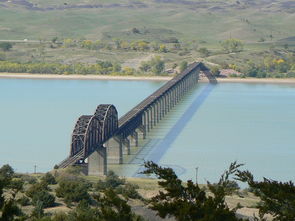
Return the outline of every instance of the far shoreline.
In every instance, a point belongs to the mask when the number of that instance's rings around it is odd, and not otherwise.
[[[136,81],[167,81],[172,79],[172,76],[133,76],[129,75],[125,76],[116,75],[69,75],[47,74],[39,74],[17,73],[0,73],[0,79],[50,79],[55,80],[53,79],[60,80],[103,80]],[[295,78],[217,78],[218,83],[265,83],[286,84],[295,84]],[[207,82],[207,79],[200,79],[199,82]]]

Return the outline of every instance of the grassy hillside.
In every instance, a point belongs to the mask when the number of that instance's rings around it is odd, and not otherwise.
[[[242,72],[249,68],[249,63],[264,64],[265,57],[270,57],[274,62],[282,58],[288,68],[280,67],[280,73],[292,70],[291,76],[295,75],[294,55],[295,41],[295,3],[291,0],[182,0],[123,0],[119,1],[111,0],[67,0],[63,1],[53,0],[0,0],[0,42],[11,40],[15,43],[10,51],[0,51],[0,60],[12,62],[39,63],[37,62],[72,64],[81,63],[94,64],[98,61],[104,60],[118,63],[124,67],[138,68],[142,62],[158,55],[162,57],[166,64],[166,68],[175,73],[181,61],[202,61],[210,65],[226,68],[231,67]],[[243,50],[236,53],[225,52],[221,42],[231,38],[240,39],[244,46]],[[148,44],[147,49],[132,49],[132,44],[142,41]],[[90,40],[93,46],[99,41],[103,47],[89,48],[82,45],[85,40]],[[154,48],[154,44],[162,44],[169,49],[164,52]],[[120,41],[128,45],[128,49],[115,45]],[[269,64],[269,71],[277,72],[273,64]],[[74,43],[68,46],[65,42],[68,38]],[[177,39],[178,45],[168,40]],[[200,49],[207,49],[205,55]]]
[[[132,0],[112,1],[100,0],[69,0],[65,1],[31,0],[0,0],[0,39],[50,39],[55,36],[62,38],[74,38],[101,39],[118,37],[128,39],[159,39],[168,36],[174,36],[184,40],[196,40],[216,43],[221,40],[233,37],[249,42],[256,42],[263,37],[267,40],[278,40],[295,36],[295,3],[290,0],[263,0],[253,1],[249,0],[233,1],[209,0],[205,1],[195,0],[144,0],[140,1]],[[140,34],[133,34],[129,31],[135,27],[141,30],[146,29],[150,31]]]

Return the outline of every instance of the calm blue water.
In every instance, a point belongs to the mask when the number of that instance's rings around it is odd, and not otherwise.
[[[52,169],[54,165],[60,162],[69,154],[71,134],[77,118],[81,115],[93,114],[98,104],[105,103],[113,103],[117,108],[120,116],[126,112],[159,87],[164,82],[142,81],[112,81],[58,80],[0,79],[0,165],[8,163],[14,167],[18,172],[33,172],[34,165],[37,165],[37,170],[43,172]]]
[[[140,171],[140,164],[145,160],[153,160],[163,165],[173,167],[182,179],[195,179],[197,166],[198,168],[198,181],[203,184],[206,180],[215,181],[233,160],[247,164],[243,167],[252,171],[257,178],[267,177],[284,181],[289,180],[295,181],[295,113],[295,85],[263,84],[221,83],[214,87],[209,87],[205,84],[200,84],[155,128],[151,132],[147,140],[141,143],[142,147],[141,152],[125,160],[125,164],[119,168],[114,168],[121,174],[127,176],[138,176],[137,172]],[[70,136],[76,120],[81,114],[92,114],[99,103],[114,103],[121,116],[140,101],[159,87],[164,82],[116,81],[87,81],[65,80],[8,80],[0,79],[0,164],[9,163],[18,171],[25,172],[32,172],[36,163],[38,171],[47,171],[69,154]]]
[[[295,85],[245,84],[234,84],[227,83],[217,85],[210,93],[207,98],[197,110],[182,132],[176,139],[159,162],[165,164],[174,164],[183,168],[182,178],[186,179],[190,178],[194,178],[195,168],[198,167],[198,176],[199,182],[203,183],[207,180],[211,181],[215,179],[235,160],[241,163],[245,163],[244,167],[253,172],[256,177],[260,178],[264,176],[267,177],[280,180],[295,180],[295,138],[294,134],[295,130]],[[188,99],[190,101],[198,100],[200,90],[195,91]]]

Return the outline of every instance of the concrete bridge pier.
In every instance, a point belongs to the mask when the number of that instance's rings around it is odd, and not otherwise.
[[[91,154],[88,158],[88,175],[95,176],[99,176],[106,175],[107,171],[107,155],[106,148],[102,146],[101,146]]]
[[[108,164],[122,164],[123,162],[123,143],[120,138],[116,137],[111,137],[105,144],[105,145],[107,149],[107,160]]]
[[[152,129],[154,125],[153,124],[154,118],[154,114],[155,110],[154,112],[154,107],[153,104],[150,108],[150,121],[149,122],[151,130]]]
[[[146,128],[146,124],[144,122],[144,116],[146,115],[143,115],[143,121],[141,126],[137,128],[138,137],[142,135],[142,139],[146,139],[146,133],[147,129]]]
[[[147,132],[151,131],[150,130],[150,109],[148,108],[146,112],[146,124]]]
[[[138,147],[138,129],[137,129],[131,134],[130,139],[130,145],[133,146]]]
[[[130,142],[131,144],[130,139],[131,138],[124,138],[126,139],[121,139],[121,141],[123,149],[123,153],[129,155],[131,154],[130,145],[131,147]]]

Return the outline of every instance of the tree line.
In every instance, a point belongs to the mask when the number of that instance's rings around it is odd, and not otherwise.
[[[0,72],[17,73],[28,73],[51,74],[63,74],[67,75],[72,74],[83,74],[106,75],[132,75],[145,73],[146,74],[151,74],[160,75],[165,73],[165,63],[163,59],[159,56],[155,56],[148,61],[141,64],[138,70],[130,67],[126,67],[122,68],[120,64],[114,62],[106,61],[99,61],[95,64],[76,63],[74,64],[48,63],[43,62],[33,63],[21,63],[6,61],[0,61]]]
[[[251,61],[246,62],[245,67],[241,68],[234,64],[225,65],[224,67],[226,68],[230,68],[239,71],[240,71],[244,74],[240,77],[245,77],[268,78],[294,78],[295,76],[295,57],[293,53],[287,53],[283,55],[278,55],[278,53],[275,55],[269,55],[264,57],[262,61],[259,62],[250,60]],[[231,75],[231,77],[238,77],[235,75]]]

